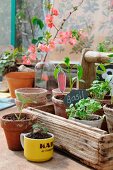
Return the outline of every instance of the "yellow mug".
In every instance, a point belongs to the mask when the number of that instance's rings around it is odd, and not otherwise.
[[[21,144],[24,150],[24,155],[27,160],[35,162],[43,162],[48,160],[52,158],[53,156],[53,149],[54,135],[50,133],[47,133],[51,135],[51,137],[50,138],[42,139],[35,139],[29,138],[26,136],[30,133],[22,133],[21,132],[20,137]]]

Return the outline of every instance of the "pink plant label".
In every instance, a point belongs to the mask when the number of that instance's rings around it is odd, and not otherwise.
[[[57,76],[59,90],[63,93],[65,91],[66,87],[66,74],[62,71],[61,70],[58,74],[58,78]]]

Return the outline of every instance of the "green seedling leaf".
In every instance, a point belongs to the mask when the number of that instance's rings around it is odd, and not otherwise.
[[[102,71],[105,72],[106,72],[106,68],[105,68],[104,64],[100,63],[102,64],[99,65]]]
[[[104,72],[100,70],[96,70],[96,73],[99,74],[103,74]]]
[[[113,56],[113,54],[110,54],[107,56],[112,58]]]
[[[69,57],[65,57],[64,62],[67,67],[71,66],[70,65],[70,58]]]
[[[82,78],[83,74],[83,69],[81,65],[78,65],[77,72],[78,80],[80,80]]]
[[[20,102],[21,100],[22,104],[30,103],[32,101],[29,99],[27,99],[23,97],[20,93],[18,93],[16,94]]]
[[[38,25],[42,31],[42,28],[43,30],[44,25],[43,21],[35,16],[32,18],[32,21],[33,25]]]
[[[55,79],[57,79],[58,73],[59,73],[61,69],[58,67],[57,66],[54,70],[54,74],[53,72]]]

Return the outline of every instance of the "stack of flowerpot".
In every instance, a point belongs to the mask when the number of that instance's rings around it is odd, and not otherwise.
[[[16,106],[19,108],[21,108],[23,104],[23,99],[25,100],[24,107],[24,108],[29,107],[34,107],[42,105],[45,105],[47,101],[47,96],[46,98],[47,92],[47,90],[42,88],[18,88],[20,89],[16,89],[15,92],[16,97],[15,102],[16,100]]]

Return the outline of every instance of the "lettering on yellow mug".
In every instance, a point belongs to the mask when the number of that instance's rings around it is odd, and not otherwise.
[[[33,139],[26,136],[30,133],[23,134],[25,133],[21,133],[20,138],[21,144],[24,150],[24,155],[27,160],[35,162],[43,162],[48,160],[52,158],[53,156],[53,147],[54,139],[54,135],[50,133],[47,133],[51,136],[50,138],[42,139]]]

